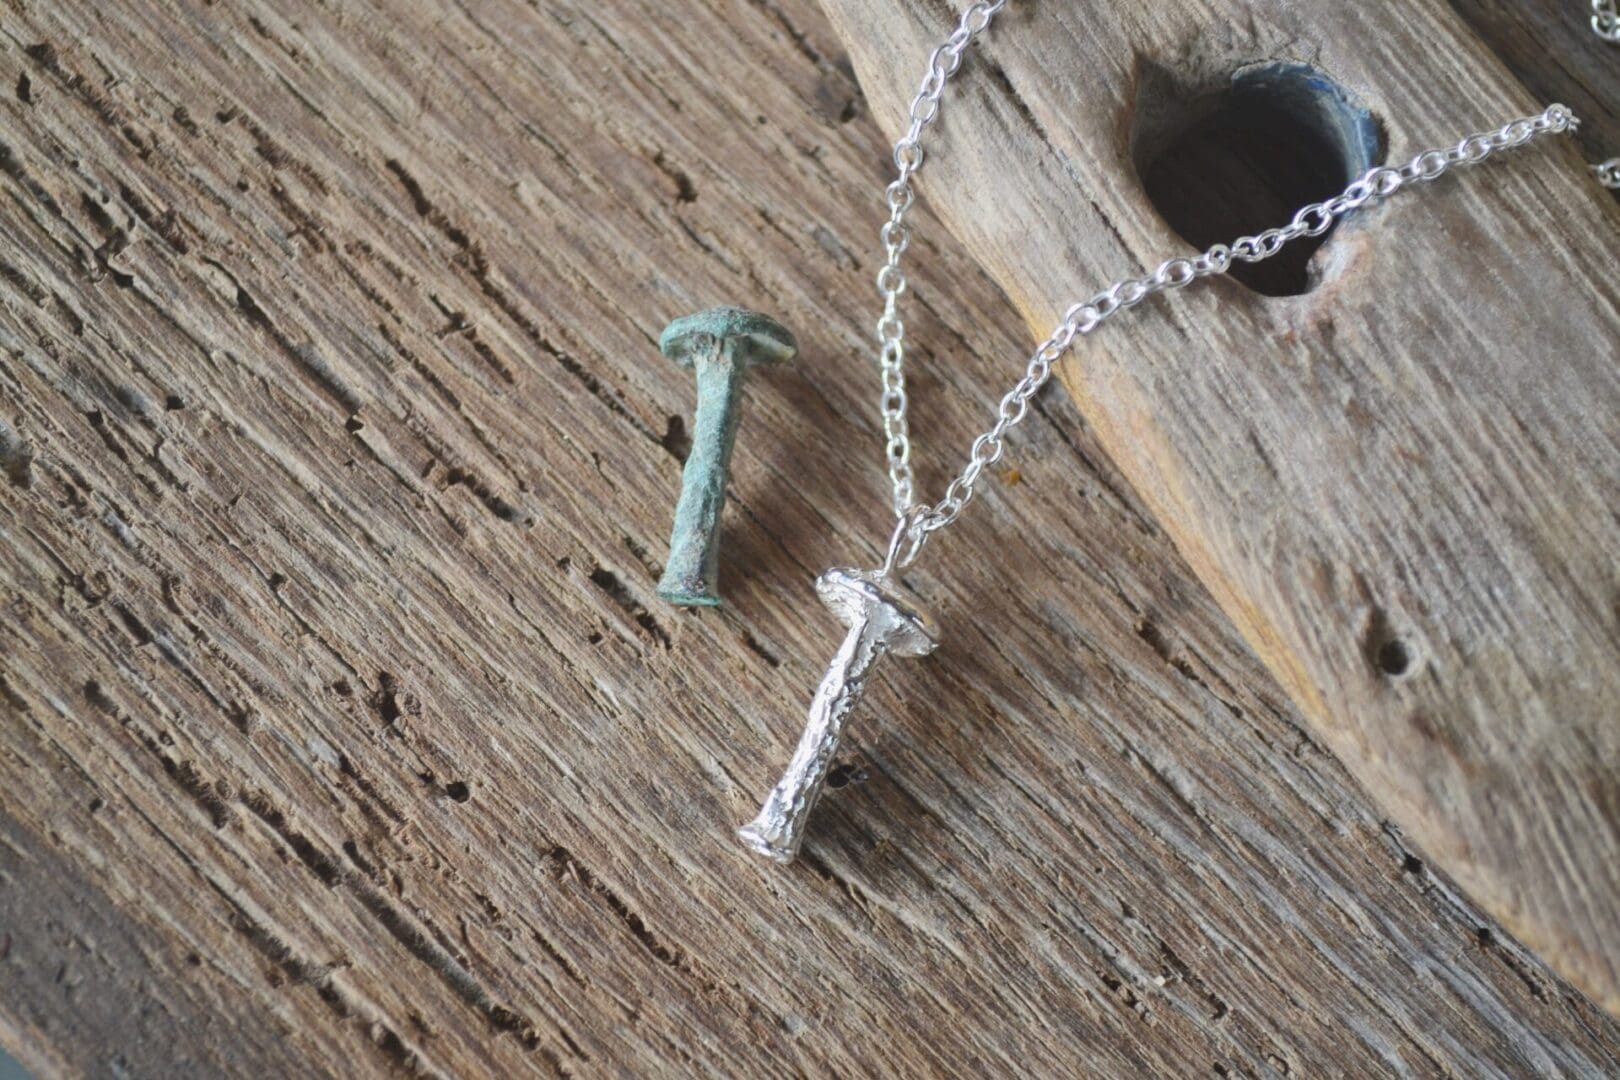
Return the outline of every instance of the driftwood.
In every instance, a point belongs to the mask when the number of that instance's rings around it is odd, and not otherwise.
[[[1146,306],[1089,338],[1061,374],[1107,451],[1326,744],[1474,898],[1612,1011],[1620,1011],[1620,470],[1620,289],[1613,271],[1620,215],[1568,138],[1396,198],[1345,223],[1320,246]],[[1395,161],[1542,108],[1442,0],[1373,7],[1328,0],[1013,5],[947,107],[922,190],[1043,337],[1072,302],[1174,254],[1286,223],[1294,207],[1332,194],[1380,160]],[[938,3],[830,3],[878,115],[895,132],[920,73],[915,62],[944,31]],[[1620,104],[1620,53],[1588,34],[1582,5],[1544,5],[1512,39],[1522,61],[1550,72],[1567,57],[1597,58],[1574,104],[1613,135]],[[1544,74],[1543,94],[1567,89]]]
[[[1600,1076],[1620,1071],[1620,1025],[1473,905],[1357,786],[1246,646],[1060,392],[1045,398],[982,501],[909,577],[946,636],[938,657],[883,671],[856,722],[848,759],[794,869],[747,855],[732,836],[779,770],[838,626],[815,605],[809,579],[830,562],[873,561],[887,518],[869,358],[874,243],[886,149],[830,29],[811,3],[190,4],[13,1],[0,25],[0,786],[0,1039],[40,1075],[890,1074]],[[723,611],[674,612],[653,597],[687,440],[692,381],[655,350],[666,320],[725,300],[772,312],[798,333],[802,361],[751,380],[733,474]],[[973,258],[923,215],[915,315],[920,480],[935,491],[983,419],[1029,333]],[[1485,181],[1518,190],[1544,157]]]

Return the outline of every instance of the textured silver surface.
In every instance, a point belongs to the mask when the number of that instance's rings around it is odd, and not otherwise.
[[[800,849],[809,817],[821,793],[838,748],[845,721],[858,702],[876,660],[887,653],[905,657],[926,655],[937,646],[937,635],[929,619],[906,604],[885,587],[883,573],[834,568],[822,574],[815,585],[822,600],[849,628],[810,705],[807,725],[786,772],[767,797],[757,817],[738,831],[741,838],[752,849],[780,863],[792,862]]]

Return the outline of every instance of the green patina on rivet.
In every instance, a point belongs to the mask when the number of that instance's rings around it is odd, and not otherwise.
[[[680,365],[695,370],[697,397],[690,452],[685,463],[668,559],[657,594],[671,603],[688,606],[716,606],[721,602],[717,589],[720,524],[726,493],[730,459],[736,440],[743,377],[749,367],[786,362],[796,356],[797,344],[789,331],[764,315],[733,307],[721,307],[678,319],[667,326],[660,338],[660,351]]]

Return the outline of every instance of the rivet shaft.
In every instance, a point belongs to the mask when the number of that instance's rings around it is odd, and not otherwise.
[[[740,414],[740,393],[747,365],[739,361],[734,347],[710,337],[711,346],[693,351],[697,388],[697,404],[693,422],[691,450],[685,462],[667,562],[657,593],[668,602],[688,606],[714,606],[721,603],[717,588],[720,532],[730,466]]]

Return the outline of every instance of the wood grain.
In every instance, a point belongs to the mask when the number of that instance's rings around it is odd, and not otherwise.
[[[1620,1012],[1620,583],[1619,293],[1612,270],[1620,214],[1567,139],[1386,203],[1346,223],[1313,258],[1314,287],[1302,296],[1262,296],[1227,278],[1149,306],[1091,338],[1061,372],[1101,443],[1326,744],[1479,902],[1613,1012]],[[1216,3],[1013,5],[949,104],[925,187],[930,203],[1005,288],[1042,338],[1075,300],[1188,248],[1149,199],[1132,148],[1165,113],[1218,91],[1248,64],[1310,63],[1373,112],[1395,161],[1543,108],[1448,6],[1429,0],[1379,12],[1331,1],[1224,0]],[[918,74],[893,58],[922,56],[951,26],[941,5],[923,0],[884,7],[834,0],[828,5],[886,128],[897,132]],[[1587,34],[1583,11],[1545,6],[1511,49],[1545,95],[1568,89],[1598,134],[1620,139],[1616,53]],[[1475,20],[1504,32],[1517,22],[1501,5],[1471,4]],[[1609,62],[1599,82],[1591,59],[1565,72],[1563,57],[1591,55]]]
[[[872,559],[886,519],[868,351],[873,243],[886,150],[830,29],[810,3],[372,3],[12,3],[0,26],[0,760],[0,1038],[37,1074],[494,1075],[844,1074],[1605,1076],[1620,1070],[1620,1026],[1470,904],[1357,787],[1254,658],[1061,394],[1044,399],[1004,473],[911,582],[945,624],[940,656],[883,672],[852,732],[851,764],[867,777],[826,800],[802,864],[787,872],[745,856],[731,835],[779,770],[838,625],[816,609],[809,581],[827,563]],[[773,312],[798,333],[802,362],[752,381],[734,467],[723,612],[675,613],[652,597],[679,477],[692,385],[654,346],[665,320],[725,300]],[[995,285],[936,223],[925,221],[915,329],[921,482],[941,485],[1028,334]]]

